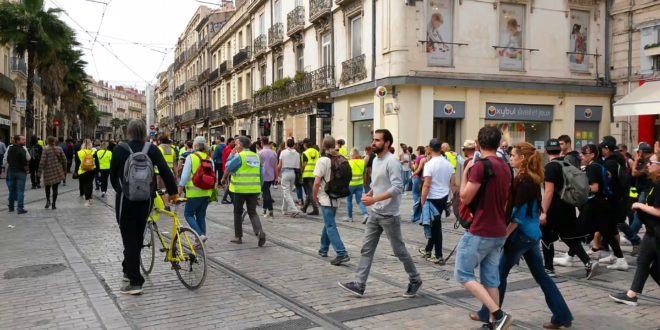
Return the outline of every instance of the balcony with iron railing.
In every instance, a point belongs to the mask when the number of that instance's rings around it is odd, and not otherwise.
[[[221,107],[219,111],[220,111],[220,119],[229,119],[233,117],[232,105],[226,105],[222,107]]]
[[[199,78],[199,82],[203,82],[207,80],[209,77],[210,70],[209,69],[205,69],[200,75]]]
[[[204,46],[208,44],[209,40],[209,36],[207,35],[203,36],[205,37],[200,37],[200,40],[198,40],[197,47],[199,49],[200,49]]]
[[[141,112],[143,110],[139,107],[131,106],[127,107],[129,108],[129,110],[137,112]]]
[[[209,121],[212,122],[220,121],[221,120],[220,115],[220,110],[218,109],[211,111],[209,115]]]
[[[159,122],[161,126],[167,126],[169,121],[169,117],[167,116],[160,118]]]
[[[249,98],[244,100],[240,101],[233,104],[232,109],[233,107],[233,115],[236,116],[240,116],[248,114],[251,112],[250,106],[250,102]]]
[[[291,36],[302,31],[304,27],[305,21],[305,6],[296,6],[287,16],[287,36]]]
[[[239,52],[233,56],[233,70],[237,70],[242,68],[248,64],[248,54],[247,49],[241,49],[243,50],[239,50]]]
[[[190,121],[195,120],[199,117],[199,110],[197,109],[193,109],[195,110],[190,110],[184,113],[181,117],[181,122],[186,122]]]
[[[219,70],[219,74],[222,76],[224,76],[230,74],[231,74],[232,66],[232,61],[230,60],[228,60],[220,64]]]
[[[13,80],[9,77],[5,76],[4,74],[0,73],[0,95],[4,94],[13,97],[16,93],[15,85]]]
[[[342,70],[340,80],[341,84],[348,84],[359,81],[364,80],[367,76],[367,72],[365,62],[366,56],[363,54],[343,62],[342,63]]]
[[[107,126],[99,125],[98,127],[97,125],[97,130],[103,132],[111,132],[113,131],[113,127],[111,126]]]
[[[110,117],[112,116],[112,112],[108,111],[102,111],[100,112],[102,116],[110,116]]]
[[[193,87],[197,86],[198,82],[198,76],[194,76],[186,82],[184,86],[184,91],[187,91]]]
[[[198,116],[200,119],[204,119],[209,116],[209,115],[211,111],[210,107],[202,107],[199,111]]]
[[[12,71],[15,71],[19,72],[23,74],[26,79],[27,77],[27,66],[24,60],[20,58],[16,57],[12,57]]]
[[[312,98],[320,94],[327,93],[335,89],[334,66],[327,66],[298,76],[280,88],[267,90],[264,92],[253,94],[253,110],[260,110],[268,107],[282,105],[291,102],[300,100],[304,98]]]
[[[310,11],[309,15],[310,15],[309,19],[310,23],[314,23],[318,21],[322,18],[330,15],[332,4],[332,0],[310,0],[309,3]]]
[[[253,55],[256,59],[257,58],[266,53],[268,49],[267,48],[267,39],[266,35],[259,35],[254,39],[253,46],[252,51],[253,49]],[[234,61],[235,66],[237,62],[234,59]]]
[[[209,75],[209,83],[213,83],[214,82],[218,79],[219,75],[219,69],[214,69],[216,70],[211,71]]]
[[[268,31],[268,46],[270,47],[274,47],[279,45],[283,43],[283,39],[284,33],[283,23],[275,23]]]
[[[118,107],[116,109],[117,112],[125,113],[126,110],[124,108]]]

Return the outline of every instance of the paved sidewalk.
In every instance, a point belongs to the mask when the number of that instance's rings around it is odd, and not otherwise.
[[[6,202],[0,205],[0,272],[5,275],[0,281],[0,328],[18,329],[258,329],[473,329],[482,325],[467,318],[467,311],[478,307],[478,302],[453,279],[454,255],[445,267],[428,263],[415,251],[425,244],[422,228],[408,221],[412,202],[410,195],[404,197],[402,224],[404,238],[424,281],[423,294],[414,299],[402,299],[407,279],[401,263],[394,257],[386,237],[382,236],[364,298],[355,298],[339,288],[336,282],[353,280],[355,268],[359,260],[364,226],[359,222],[340,222],[347,212],[344,205],[338,212],[338,229],[352,260],[339,268],[328,263],[335,253],[331,250],[329,259],[317,256],[322,222],[321,216],[285,217],[277,210],[281,205],[282,188],[272,190],[276,203],[275,219],[261,219],[269,241],[260,249],[246,222],[242,246],[228,242],[233,235],[233,206],[214,203],[209,207],[207,225],[208,276],[201,290],[191,291],[184,288],[169,264],[163,262],[164,255],[157,250],[154,271],[147,278],[142,296],[120,295],[122,246],[113,208],[114,192],[102,199],[97,191],[91,207],[86,208],[78,193],[78,182],[70,179],[68,187],[62,187],[56,211],[43,209],[44,189],[26,191],[26,206],[30,213],[20,216],[6,211]],[[623,290],[629,287],[634,271],[618,272],[605,270],[593,281],[586,283],[578,278],[583,275],[583,267],[557,268],[560,275],[556,280],[575,317],[573,329],[650,329],[660,327],[660,290],[653,281],[647,282],[646,299],[637,307],[616,304],[606,296],[613,290]],[[538,329],[551,318],[541,292],[522,262],[509,277],[510,284],[504,308],[516,317],[518,329]],[[463,230],[453,228],[451,217],[443,225],[445,258],[458,242]],[[162,216],[158,223],[161,231],[170,231],[172,221]],[[7,187],[0,183],[0,198],[6,201]],[[185,226],[182,207],[178,213]],[[565,246],[558,244],[557,250],[566,250]],[[634,258],[627,257],[629,263],[634,264]],[[21,269],[24,265],[35,269]]]

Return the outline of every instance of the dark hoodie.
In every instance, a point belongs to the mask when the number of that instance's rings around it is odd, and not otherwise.
[[[578,168],[578,169],[581,168],[581,160],[580,153],[574,150],[569,152],[564,156],[564,160],[570,164]]]
[[[624,187],[620,187],[620,181],[618,175],[619,165],[625,174],[626,165],[625,156],[618,151],[619,150],[614,150],[610,156],[604,159],[603,165],[612,175],[613,189],[612,200],[618,200],[624,196],[627,196],[628,192],[624,191]]]

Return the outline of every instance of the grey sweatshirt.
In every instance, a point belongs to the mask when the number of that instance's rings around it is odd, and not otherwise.
[[[391,194],[391,198],[380,202],[375,203],[372,207],[372,211],[380,215],[392,215],[396,216],[400,215],[401,196],[403,192],[402,171],[401,165],[394,155],[388,152],[383,158],[378,157],[374,159],[372,167],[372,182],[369,187],[373,190],[373,197],[378,196],[387,191]]]

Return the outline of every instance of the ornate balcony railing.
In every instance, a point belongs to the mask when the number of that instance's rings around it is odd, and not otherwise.
[[[332,5],[332,0],[310,0],[310,11],[309,15],[310,15],[309,19],[310,23],[314,23],[323,17],[330,14]]]
[[[126,110],[124,108],[118,107],[117,106],[116,111],[124,113]]]
[[[253,97],[253,109],[258,110],[264,107],[280,103],[285,103],[305,97],[312,96],[318,93],[325,92],[335,89],[334,66],[327,66],[305,74],[296,81],[292,81],[281,88],[270,90]]]
[[[234,103],[233,106],[233,115],[235,116],[239,116],[247,114],[249,114],[251,109],[250,108],[250,101],[251,100],[247,99]]]
[[[283,23],[275,23],[270,29],[269,27],[268,36],[268,45],[269,47],[273,47],[282,44],[284,34]]]
[[[14,81],[10,78],[1,73],[0,74],[0,93],[2,93],[13,96],[17,93],[16,92]]]
[[[184,113],[181,117],[181,122],[187,122],[192,120],[196,120],[198,118],[199,110],[197,109],[193,109],[195,110],[190,110]]]
[[[21,72],[26,78],[27,76],[27,68],[26,64],[24,60],[17,57],[12,57],[12,70]]]
[[[266,35],[259,35],[254,39],[253,46],[253,55],[255,58],[260,56],[266,53],[267,49],[267,39]],[[234,60],[234,65],[236,66],[238,65],[235,59]]]
[[[199,49],[200,49],[207,44],[208,44],[209,40],[209,36],[207,35],[205,36],[200,38],[200,40],[198,40],[197,47]]]
[[[102,111],[99,113],[103,116],[112,116],[112,112],[106,111]]]
[[[301,31],[304,27],[305,19],[305,8],[302,6],[296,6],[287,16],[287,35],[290,36]]]
[[[229,118],[233,117],[232,106],[230,105],[226,105],[222,107],[221,107],[219,111],[220,113],[220,119],[231,119]]]
[[[139,107],[131,106],[127,107],[130,109],[128,110],[139,112],[140,112],[143,110]]]
[[[248,55],[247,50],[239,50],[239,52],[233,56],[233,69],[237,69],[248,63],[247,61],[248,57]]]
[[[209,75],[209,82],[212,83],[218,79],[219,75],[219,69],[214,69]]]
[[[367,74],[365,63],[366,56],[363,54],[346,61],[342,63],[342,71],[340,81],[343,84],[348,84],[352,82],[360,81],[366,78]]]
[[[160,125],[163,126],[168,125],[169,119],[171,119],[167,116],[163,117],[159,120]]]
[[[192,78],[185,83],[184,87],[184,91],[186,91],[190,89],[198,84],[198,76],[193,76]]]
[[[199,77],[199,81],[202,82],[206,81],[209,77],[210,70],[209,69],[205,69],[200,75]]]
[[[230,60],[228,60],[220,64],[219,70],[219,74],[222,76],[227,75],[225,74],[230,74],[232,69],[232,61]]]
[[[218,109],[211,111],[209,115],[209,121],[211,121],[212,122],[221,120],[220,115],[220,110]]]
[[[202,107],[199,111],[198,116],[199,118],[204,119],[209,115],[211,111],[210,107]]]
[[[97,128],[98,131],[105,132],[111,132],[113,131],[113,127],[111,126],[106,126],[98,125]]]

